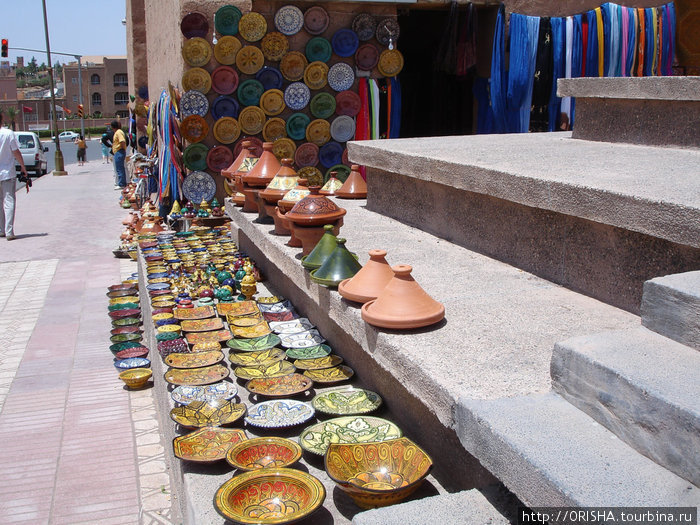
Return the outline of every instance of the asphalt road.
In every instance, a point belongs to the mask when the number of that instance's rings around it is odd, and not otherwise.
[[[77,144],[70,142],[60,142],[60,148],[63,155],[64,165],[77,163]],[[101,144],[99,139],[87,140],[87,146],[86,159],[89,161],[101,161],[102,156],[101,149]],[[55,142],[42,141],[42,145],[48,146],[49,150],[46,154],[48,166],[48,172],[50,173],[54,170],[55,164]]]

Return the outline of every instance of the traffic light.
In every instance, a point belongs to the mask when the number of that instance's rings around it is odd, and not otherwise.
[[[79,104],[78,107],[78,116],[81,118],[85,117],[84,116],[84,108],[82,104]]]
[[[3,37],[1,44],[1,55],[4,59],[8,57],[8,39],[4,38]]]

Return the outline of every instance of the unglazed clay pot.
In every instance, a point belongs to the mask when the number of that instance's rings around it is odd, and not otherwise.
[[[350,174],[343,185],[334,193],[336,197],[350,199],[361,199],[367,197],[367,186],[365,181],[360,174],[360,167],[357,165],[352,165]]]
[[[292,159],[284,158],[280,168],[275,176],[265,189],[259,192],[258,197],[258,203],[259,209],[264,209],[266,216],[274,219],[276,214],[275,209],[279,200],[284,197],[286,193],[296,186],[299,178],[296,172],[292,167]]]
[[[395,274],[385,259],[387,252],[384,250],[374,249],[369,251],[370,259],[364,266],[354,277],[344,280],[339,284],[338,289],[341,296],[348,300],[360,303],[364,303],[376,299]]]
[[[316,245],[323,236],[325,231],[323,226],[305,226],[293,223],[290,220],[290,227],[293,236],[301,243],[302,251],[302,255],[306,256],[314,249]],[[333,234],[337,236],[343,223],[343,219],[341,218],[331,223]]]
[[[443,305],[429,296],[411,276],[412,267],[408,265],[398,265],[391,268],[395,274],[375,300],[369,301],[362,306],[361,313],[363,320],[375,326],[384,328],[401,330],[419,328],[439,322],[444,318],[445,310]]]
[[[249,143],[247,148],[248,154],[243,160],[241,164],[233,175],[237,193],[241,193],[237,202],[241,202],[241,196],[243,200],[243,210],[241,211],[252,212],[257,211],[257,207],[253,206],[254,202],[250,202],[246,201],[244,192],[245,186],[241,178],[257,165],[260,159],[255,155],[256,147],[253,143]],[[233,202],[236,202],[235,197]]]
[[[239,154],[230,166],[221,171],[221,175],[227,178],[232,179],[234,178],[234,174],[236,173],[243,162],[243,160],[252,154],[248,147],[252,144],[248,141],[244,141],[242,144],[242,148]]]
[[[328,224],[333,225],[336,236],[342,224],[342,217],[346,214],[346,210],[339,207],[329,199],[319,194],[320,186],[314,186],[309,189],[310,193],[294,205],[292,209],[284,215],[290,223],[290,228],[295,236],[302,242],[302,253],[307,256],[313,249],[324,233],[323,225]]]
[[[257,195],[259,191],[270,183],[280,169],[281,165],[279,161],[272,151],[273,143],[266,141],[263,145],[263,152],[257,163],[248,172],[243,174],[242,178],[243,186],[243,192],[246,197],[246,201],[244,205],[243,211],[256,211],[260,212],[257,200]],[[264,208],[262,212],[264,215]]]
[[[331,195],[335,195],[336,191],[344,184],[336,177],[337,172],[333,171],[335,172],[331,172],[329,179],[323,186],[320,191],[320,194],[329,196]]]

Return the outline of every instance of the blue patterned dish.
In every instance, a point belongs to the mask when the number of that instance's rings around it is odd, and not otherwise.
[[[311,96],[309,87],[302,82],[293,82],[285,89],[284,98],[286,105],[291,109],[297,111],[306,107],[310,100]]]
[[[195,171],[185,177],[182,188],[184,196],[191,202],[199,204],[203,200],[210,202],[215,195],[216,191],[216,182],[210,174],[202,171]]]
[[[344,28],[336,31],[331,40],[333,50],[339,57],[350,57],[356,52],[359,46],[359,39],[357,34],[350,29]]]
[[[179,404],[184,405],[188,404],[194,401],[203,401],[210,402],[221,399],[226,400],[233,399],[237,394],[237,387],[234,383],[223,381],[218,383],[202,386],[193,386],[181,385],[177,387],[172,391],[171,396],[174,401]]]
[[[171,285],[168,283],[155,283],[151,284],[148,284],[146,287],[148,291],[161,290],[170,289]]]
[[[239,113],[239,103],[233,97],[226,95],[221,95],[215,99],[211,105],[211,113],[214,120],[218,120],[223,117],[228,117],[237,118]]]
[[[273,67],[265,66],[256,73],[255,77],[263,86],[266,91],[270,89],[281,89],[283,82],[283,77],[279,70]]]
[[[264,401],[251,407],[245,419],[246,423],[253,426],[265,428],[280,428],[298,425],[306,422],[314,416],[315,410],[310,404],[299,401],[287,399],[275,400]]]
[[[302,11],[297,6],[288,5],[279,9],[275,15],[274,22],[278,31],[286,35],[293,35],[297,33],[303,28],[304,18]]]
[[[329,67],[328,78],[328,83],[332,89],[338,92],[348,90],[352,87],[355,77],[353,69],[349,64],[343,62],[339,62]]]
[[[191,115],[198,115],[202,117],[206,116],[209,110],[209,104],[206,95],[196,90],[190,90],[183,94],[180,101],[180,113],[181,119]]]
[[[151,366],[151,361],[146,358],[128,358],[126,359],[118,360],[113,363],[115,367],[120,370],[125,370],[133,368],[147,368]]]
[[[312,329],[307,331],[290,334],[280,335],[281,345],[286,348],[305,348],[319,345],[326,341],[317,330]]]

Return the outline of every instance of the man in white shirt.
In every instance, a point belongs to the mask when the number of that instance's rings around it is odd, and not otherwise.
[[[17,140],[13,131],[7,128],[2,127],[4,114],[0,113],[0,201],[2,204],[2,213],[0,213],[0,237],[6,237],[8,241],[15,239],[14,228],[16,181],[15,160],[19,163],[22,173],[28,182],[26,187],[27,193],[31,183],[24,164]]]

